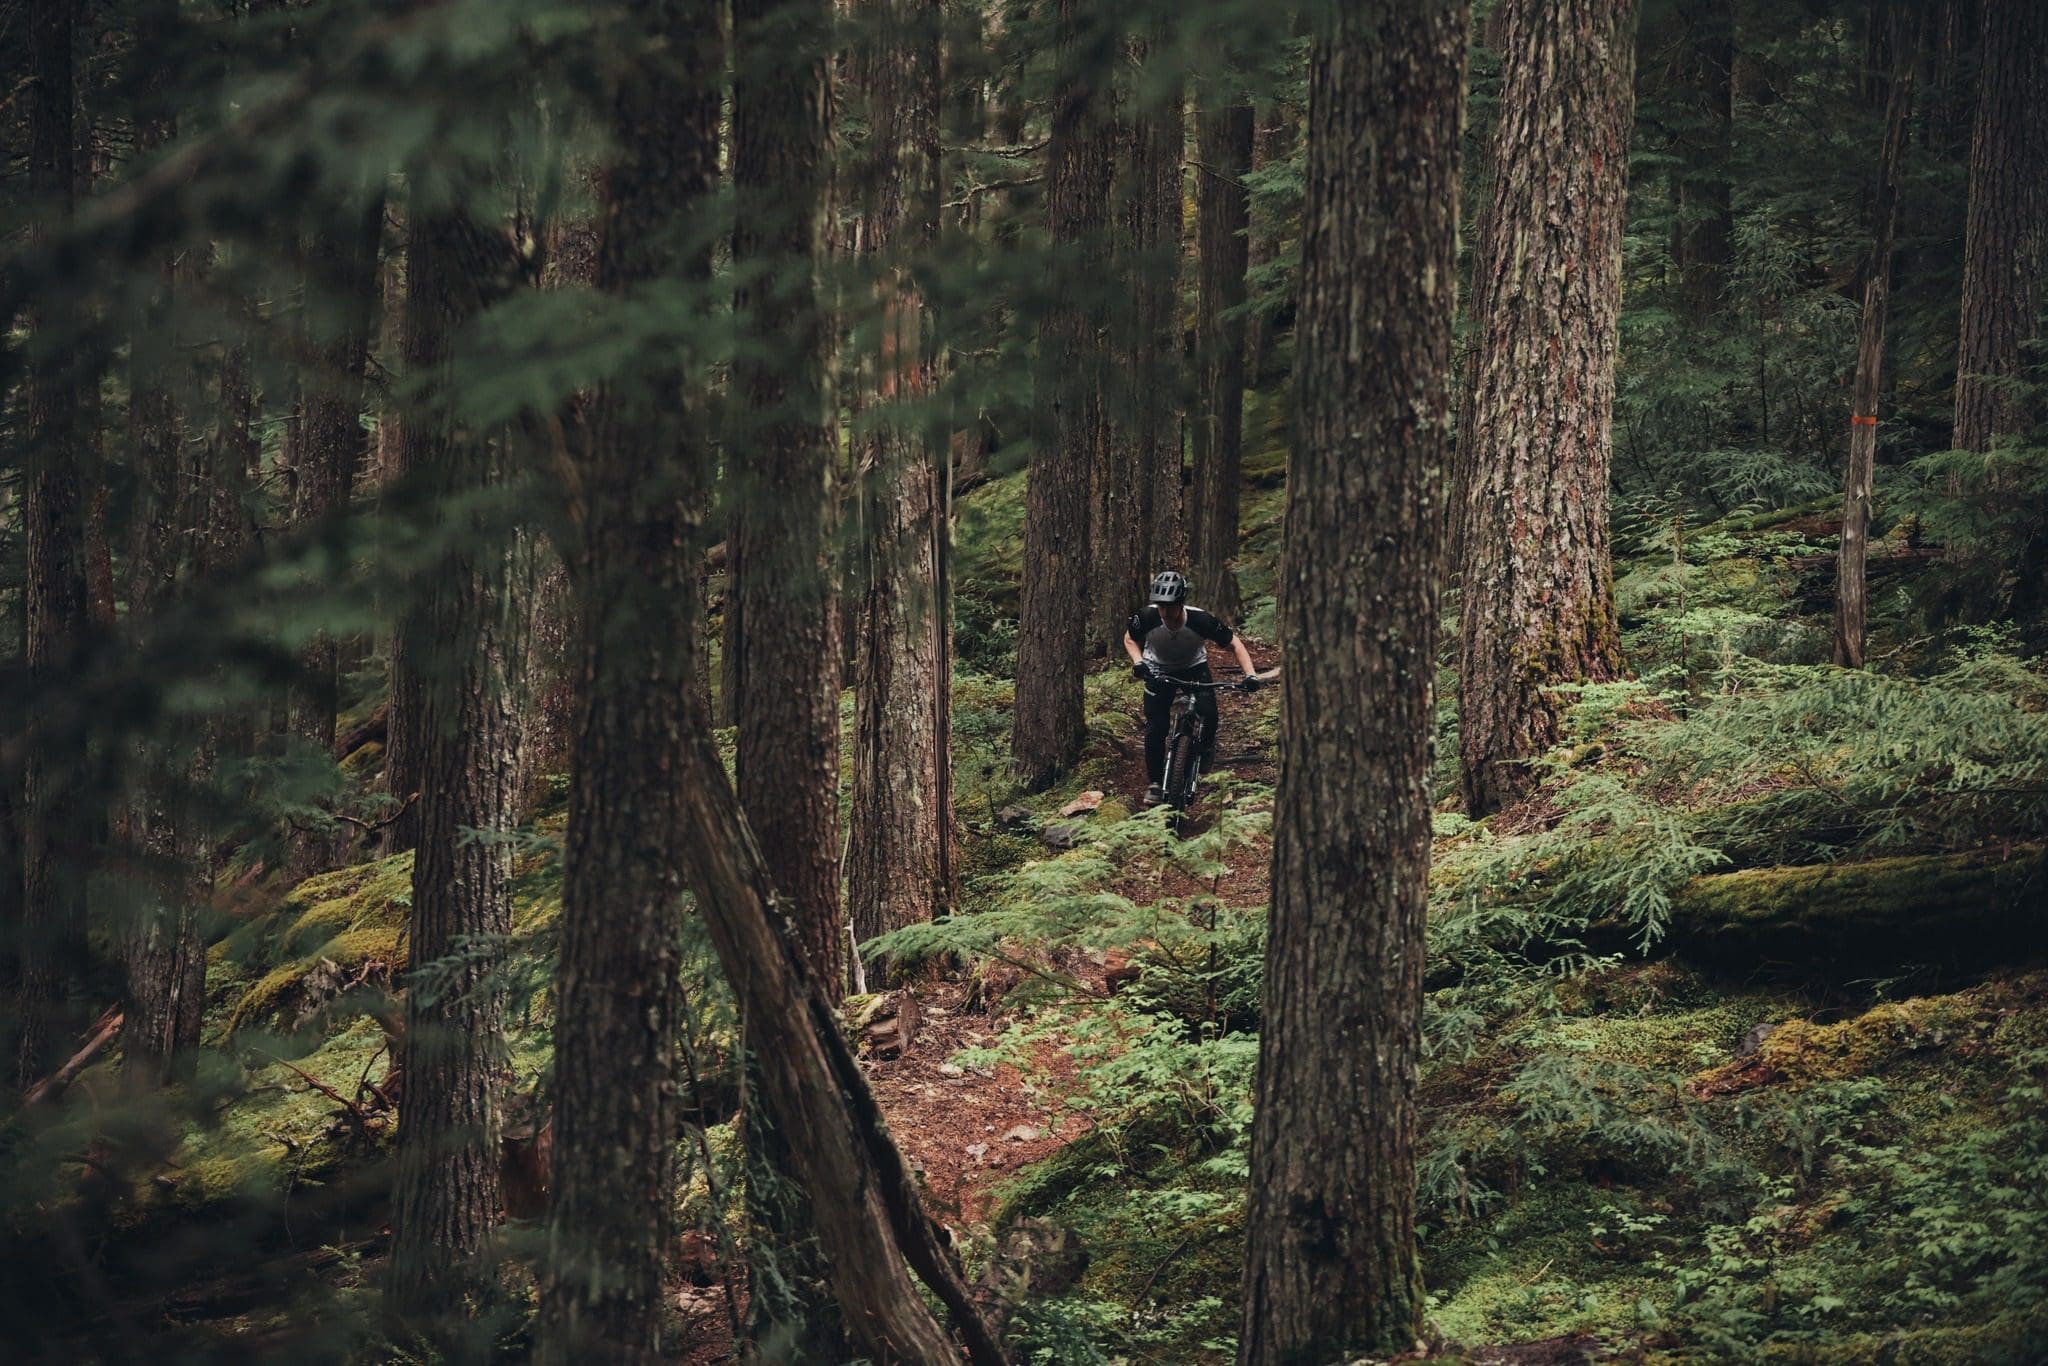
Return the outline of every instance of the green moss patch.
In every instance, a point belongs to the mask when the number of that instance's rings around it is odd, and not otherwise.
[[[254,1025],[283,1023],[285,1016],[299,1005],[301,983],[324,962],[347,974],[367,968],[388,973],[403,969],[403,936],[411,902],[412,853],[405,853],[373,863],[349,867],[309,878],[289,893],[275,915],[248,922],[215,949],[209,975],[210,984],[217,968],[223,985],[235,983],[237,966],[266,968],[255,981],[242,988],[227,1013],[228,1034]]]

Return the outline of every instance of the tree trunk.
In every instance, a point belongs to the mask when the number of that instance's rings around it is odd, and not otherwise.
[[[701,393],[684,402],[688,366],[671,359],[615,378],[590,398],[582,532],[571,563],[580,633],[557,1009],[553,1183],[542,1284],[538,1358],[551,1366],[598,1360],[633,1365],[663,1361],[664,1266],[673,1245],[679,1023],[684,1008],[679,926],[684,907],[677,853],[689,838],[684,812],[686,735],[710,721],[693,677],[702,488],[710,460]],[[615,159],[606,174],[595,283],[621,304],[641,302],[650,285],[708,279],[709,253],[699,216],[716,183],[724,41],[722,7],[713,0],[638,0],[611,19],[628,40],[610,92]]]
[[[205,949],[200,940],[199,911],[210,890],[211,856],[182,787],[206,773],[208,754],[177,761],[187,748],[181,736],[150,736],[139,760],[140,792],[126,819],[127,845],[138,855],[132,885],[132,919],[121,938],[126,993],[123,1076],[144,1090],[192,1077],[204,1004]],[[175,251],[158,260],[158,287],[130,344],[128,438],[137,484],[130,516],[127,601],[131,636],[144,648],[156,616],[204,560],[203,546],[193,546],[186,530],[209,516],[214,473],[206,459],[188,461],[172,371],[181,348],[174,320],[182,273]],[[144,160],[170,141],[175,131],[171,119],[139,118],[134,132],[137,160]],[[161,36],[145,22],[138,40],[145,49]]]
[[[734,308],[753,345],[733,367],[732,492],[735,507],[733,588],[745,625],[738,643],[742,689],[733,700],[739,729],[736,768],[741,800],[769,858],[821,984],[838,991],[844,963],[838,884],[837,794],[839,753],[836,601],[828,542],[834,448],[829,420],[828,319],[818,294],[830,143],[830,82],[826,56],[830,9],[824,0],[739,0],[734,12],[735,83],[731,163],[736,197],[733,260],[745,279]]]
[[[1177,61],[1162,30],[1130,43],[1141,95],[1133,100],[1121,205],[1123,258],[1116,273],[1127,281],[1126,308],[1111,355],[1117,378],[1110,428],[1119,451],[1102,465],[1129,500],[1128,526],[1097,545],[1099,568],[1091,583],[1101,597],[1096,614],[1107,651],[1115,657],[1128,614],[1141,602],[1147,581],[1162,568],[1183,566],[1186,546],[1182,528],[1182,381],[1179,285],[1183,223],[1184,100],[1179,79],[1169,79],[1165,92],[1150,94],[1157,69]]]
[[[1285,105],[1273,105],[1262,122],[1257,120],[1252,165],[1262,170],[1287,161],[1293,154],[1300,135],[1300,111]],[[1273,312],[1261,312],[1245,319],[1247,384],[1255,388],[1262,383],[1272,359],[1276,331],[1281,320]],[[1254,272],[1274,262],[1284,246],[1282,224],[1270,221],[1248,222],[1247,272]]]
[[[2038,334],[2048,259],[2048,8],[2032,0],[1984,0],[1981,81],[1972,143],[1953,445],[1958,449],[1986,451],[1997,438],[2027,432],[2038,415],[2014,385],[2028,364],[2024,344]]]
[[[26,737],[22,802],[23,863],[17,1075],[24,1088],[50,1071],[68,1038],[68,995],[85,958],[83,745],[75,728],[29,725]],[[70,350],[52,338],[65,330],[51,302],[33,298],[24,318],[30,353],[25,386],[27,465],[25,472],[26,610],[25,665],[38,686],[54,686],[88,625],[78,440],[78,392]],[[29,231],[44,240],[66,231],[75,195],[74,42],[80,6],[73,0],[30,0],[25,24],[28,44],[28,192],[35,209]]]
[[[398,1134],[388,1301],[436,1338],[455,1330],[465,1315],[465,1298],[489,1290],[482,1257],[499,1214],[498,1094],[504,1061],[495,955],[488,944],[462,941],[511,933],[511,847],[502,839],[516,816],[525,605],[510,590],[516,537],[487,513],[450,515],[451,540],[409,632],[418,649],[417,711],[412,738],[420,745],[417,849],[407,936],[411,981],[400,1065],[406,1083]],[[424,384],[420,402],[404,423],[405,459],[443,510],[459,508],[505,478],[503,445],[494,435],[453,425],[448,409],[449,342],[462,325],[510,285],[511,244],[458,211],[414,215],[408,248],[407,355],[411,376]]]
[[[955,891],[956,863],[950,756],[950,615],[942,575],[950,550],[947,443],[916,406],[929,400],[935,381],[932,333],[910,268],[936,239],[939,187],[939,6],[936,0],[868,0],[866,19],[876,27],[860,64],[870,126],[868,152],[861,170],[861,243],[874,264],[878,336],[869,401],[877,420],[861,454],[869,560],[856,623],[857,659],[853,787],[848,852],[848,912],[855,942],[949,911]]]
[[[365,374],[377,284],[378,245],[383,223],[383,196],[380,191],[341,209],[344,223],[352,211],[356,222],[339,230],[321,227],[309,236],[305,308],[314,363],[306,375],[292,521],[301,534],[333,536],[332,528],[320,530],[347,507],[358,468],[366,461],[366,434],[361,423]],[[300,675],[287,700],[287,731],[324,756],[333,752],[338,701],[337,641],[323,630],[300,652]],[[333,834],[304,829],[293,834],[288,874],[297,880],[333,865],[341,851]]]
[[[1103,397],[1104,441],[1093,472],[1095,519],[1091,534],[1096,565],[1089,579],[1092,600],[1090,652],[1118,656],[1125,623],[1154,572],[1183,565],[1180,329],[1178,320],[1185,120],[1181,83],[1171,71],[1162,81],[1160,70],[1178,61],[1162,28],[1126,42],[1132,75],[1128,117],[1119,122],[1115,189],[1118,212],[1113,278],[1119,282],[1109,323]]]
[[[1415,1242],[1414,1154],[1431,813],[1430,787],[1442,525],[1438,512],[1447,447],[1467,11],[1465,0],[1418,0],[1408,6],[1336,10],[1312,50],[1297,376],[1300,434],[1288,491],[1279,625],[1285,659],[1278,785],[1239,1360],[1247,1366],[1387,1356],[1414,1348],[1422,1327],[1424,1292]]]
[[[1242,608],[1232,563],[1238,548],[1246,345],[1246,325],[1241,310],[1246,298],[1249,213],[1244,177],[1249,172],[1253,143],[1253,109],[1248,103],[1231,103],[1236,96],[1212,88],[1198,117],[1197,193],[1199,290],[1195,330],[1198,379],[1196,411],[1193,423],[1193,492],[1188,511],[1191,577],[1203,601],[1226,621],[1238,621]]]
[[[820,989],[836,1001],[842,994],[846,955],[839,892],[838,592],[828,555],[836,462],[827,361],[832,328],[820,293],[831,149],[830,0],[737,0],[734,6],[731,172],[735,191],[734,268],[741,274],[734,315],[747,342],[733,366],[728,484],[733,510],[729,595],[739,609],[736,775],[740,802],[776,874],[781,907]],[[758,1343],[786,1333],[802,1359],[836,1359],[847,1354],[805,1197],[790,1182],[797,1131],[775,1129],[751,1102],[745,1116],[750,1257],[750,1331]],[[762,1021],[745,1015],[750,1094],[774,1060],[760,1036]]]
[[[1849,668],[1862,668],[1866,643],[1868,534],[1877,437],[1879,393],[1888,313],[1892,252],[1897,216],[1897,177],[1913,83],[1913,64],[1903,19],[1894,35],[1894,70],[1886,100],[1885,129],[1874,201],[1874,239],[1866,270],[1851,407],[1849,450],[1838,558],[1833,644],[1834,664]]]
[[[382,778],[395,808],[382,827],[379,852],[387,857],[416,847],[419,830],[418,800],[422,794],[426,741],[421,725],[424,702],[422,671],[434,643],[421,634],[429,618],[412,599],[418,590],[408,585],[400,587],[387,659],[389,712]],[[439,266],[435,245],[424,237],[436,224],[409,211],[405,216],[406,243],[403,255],[403,302],[398,344],[399,359],[406,375],[424,373],[441,364],[444,342],[433,313],[415,308],[415,301],[431,298],[442,286],[437,279],[415,279],[415,273]],[[434,448],[434,436],[423,428],[430,420],[418,403],[409,412],[389,412],[380,423],[379,441],[386,496],[396,504],[386,512],[387,519],[420,531],[424,526],[417,504],[420,483],[434,474],[423,462]]]
[[[1085,67],[1084,26],[1094,23],[1089,0],[1057,0],[1059,82],[1055,91],[1046,177],[1046,214],[1055,255],[1049,267],[1054,283],[1040,324],[1032,417],[1032,463],[1028,474],[1012,744],[1013,771],[1029,788],[1045,788],[1078,757],[1084,737],[1083,664],[1091,572],[1090,497],[1100,435],[1098,378],[1103,362],[1099,309],[1082,301],[1100,289],[1114,127],[1099,106],[1098,75]]]
[[[1693,116],[1679,150],[1680,168],[1676,176],[1676,224],[1674,252],[1680,275],[1681,297],[1695,322],[1708,318],[1718,304],[1733,247],[1733,220],[1728,162],[1733,143],[1734,0],[1698,0],[1683,13],[1688,34],[1685,79],[1694,103]]]
[[[1458,440],[1461,585],[1460,740],[1464,798],[1474,816],[1493,811],[1523,793],[1533,779],[1529,765],[1559,734],[1555,685],[1613,679],[1621,669],[1607,533],[1608,478],[1628,146],[1633,110],[1634,10],[1629,0],[1507,0],[1495,13],[1504,53],[1494,179],[1475,258],[1472,317],[1479,332]]]

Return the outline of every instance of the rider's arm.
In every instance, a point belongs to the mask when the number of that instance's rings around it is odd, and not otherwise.
[[[1134,665],[1142,662],[1143,656],[1142,649],[1139,643],[1127,629],[1123,642],[1130,661]]]
[[[1256,667],[1252,659],[1241,635],[1234,635],[1231,643],[1236,660],[1242,672],[1246,675],[1250,675],[1256,672]]]

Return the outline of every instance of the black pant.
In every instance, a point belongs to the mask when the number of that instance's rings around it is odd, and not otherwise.
[[[1149,782],[1156,785],[1163,781],[1167,738],[1171,722],[1171,712],[1176,690],[1169,684],[1148,681],[1144,700],[1146,768]],[[1203,689],[1193,693],[1193,706],[1203,722],[1200,761],[1202,771],[1208,771],[1213,757],[1218,727],[1217,693],[1212,689]],[[1185,680],[1205,683],[1212,680],[1208,665],[1203,664],[1192,670],[1172,675]]]

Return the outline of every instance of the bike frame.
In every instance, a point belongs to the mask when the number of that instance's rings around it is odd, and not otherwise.
[[[1244,691],[1247,680],[1256,678],[1263,684],[1270,675],[1251,674],[1228,680],[1205,682],[1179,679],[1154,666],[1147,683],[1174,689],[1167,743],[1167,769],[1163,776],[1167,804],[1173,808],[1175,823],[1192,802],[1199,775],[1204,722],[1192,704],[1194,695],[1203,691]],[[1186,773],[1176,773],[1175,758],[1184,736],[1189,742],[1184,758]]]

